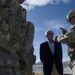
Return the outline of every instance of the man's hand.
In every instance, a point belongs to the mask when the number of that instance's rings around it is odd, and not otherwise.
[[[67,32],[68,31],[62,28],[59,28],[62,30],[62,34],[66,34]]]

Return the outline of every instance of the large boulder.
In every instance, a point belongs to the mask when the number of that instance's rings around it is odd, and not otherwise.
[[[33,44],[34,34],[34,24],[31,22],[26,21],[26,9],[22,8],[19,4],[23,2],[25,0],[0,0],[0,75],[32,75],[32,67],[35,62],[36,57],[35,56],[34,54],[33,56],[34,52]]]

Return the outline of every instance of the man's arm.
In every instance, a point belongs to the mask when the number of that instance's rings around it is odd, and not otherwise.
[[[61,43],[59,43],[60,49],[60,51],[61,61],[63,56],[61,55],[63,55],[62,52],[62,47]]]
[[[40,58],[41,62],[44,62],[44,57],[43,54],[44,56],[43,52],[44,54],[43,49],[42,43],[40,46]]]
[[[55,38],[55,41],[57,41],[61,43],[68,44],[70,44],[70,42],[74,42],[75,40],[75,27],[73,28],[68,32],[67,33],[62,35]]]

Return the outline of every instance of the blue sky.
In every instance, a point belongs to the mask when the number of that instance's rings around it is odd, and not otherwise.
[[[40,61],[39,56],[39,47],[41,43],[46,41],[47,40],[45,36],[45,34],[44,34],[47,29],[50,29],[54,31],[55,36],[61,35],[62,34],[60,29],[58,28],[62,27],[66,29],[66,30],[70,29],[71,25],[66,21],[66,16],[69,11],[73,9],[75,9],[75,0],[27,0],[27,1],[23,3],[23,7],[27,9],[27,21],[30,21],[34,23],[35,29],[34,40],[33,44],[34,48],[34,53],[36,56],[36,62],[39,62]],[[63,61],[65,61],[69,60],[69,58],[67,54],[67,45],[62,45],[63,51]]]

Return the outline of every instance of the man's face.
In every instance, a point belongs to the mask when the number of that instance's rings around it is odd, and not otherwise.
[[[54,37],[54,33],[52,32],[48,32],[46,36],[49,41],[52,41]]]
[[[75,17],[69,20],[71,21],[69,21],[73,26],[75,23]]]

